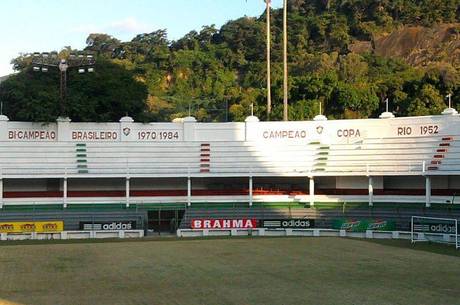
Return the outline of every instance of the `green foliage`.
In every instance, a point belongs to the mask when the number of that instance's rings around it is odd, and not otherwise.
[[[139,120],[143,119],[145,115],[145,100],[147,96],[147,91],[145,85],[133,79],[133,73],[101,58],[95,68],[95,73],[80,74],[76,71],[68,71],[68,88],[67,108],[69,116],[75,121],[117,121],[123,116],[128,114]],[[8,115],[11,120],[26,121],[35,121],[50,122],[55,120],[59,113],[59,72],[51,70],[47,73],[35,72],[28,67],[1,84],[0,99],[5,102],[4,113]]]
[[[89,121],[117,120],[127,112],[139,120],[167,121],[190,113],[202,121],[244,120],[253,106],[255,115],[266,120],[266,87],[265,14],[258,18],[244,17],[228,22],[219,29],[213,25],[204,27],[199,31],[192,31],[176,41],[168,41],[166,29],[138,35],[130,41],[124,42],[105,34],[92,34],[88,37],[86,50],[97,54],[99,64],[93,76],[80,76],[74,73],[69,73],[69,111],[73,120]],[[358,55],[350,51],[350,45],[357,41],[364,41],[371,45],[375,35],[391,32],[402,25],[431,26],[436,23],[454,23],[460,20],[460,0],[288,0],[289,62],[289,117],[293,120],[311,119],[318,114],[320,103],[323,113],[331,118],[361,118],[374,117],[384,110],[383,99],[390,98],[392,110],[397,116],[439,114],[445,106],[445,95],[452,92],[456,100],[460,94],[460,76],[459,67],[440,61],[421,67],[414,67],[404,63],[404,58],[383,58],[371,53]],[[20,56],[12,61],[19,73],[0,85],[0,98],[5,102],[6,112],[11,119],[53,121],[58,113],[58,73],[35,74],[30,71],[30,56]],[[270,120],[282,119],[283,84],[282,53],[282,10],[272,10],[272,98],[273,110]],[[68,47],[61,52],[62,57],[71,51]]]

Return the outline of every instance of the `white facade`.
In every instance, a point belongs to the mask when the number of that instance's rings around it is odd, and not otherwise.
[[[373,201],[375,192],[387,189],[413,189],[424,190],[428,184],[432,189],[459,189],[460,159],[460,115],[442,115],[436,116],[378,119],[288,122],[262,122],[252,119],[244,123],[197,123],[192,117],[176,123],[137,123],[127,116],[116,123],[73,123],[65,119],[50,124],[18,122],[11,122],[4,116],[0,116],[0,185],[4,192],[26,191],[62,191],[67,201],[67,193],[89,190],[122,192],[127,190],[127,202],[131,191],[188,189],[184,200],[190,201],[191,190],[205,190],[217,185],[233,185],[224,179],[240,178],[232,184],[237,188],[250,188],[249,192],[252,203],[253,188],[292,188],[300,182],[276,182],[282,177],[300,179],[310,194],[307,200],[313,203],[317,198],[314,188],[339,189],[346,195],[348,190],[369,190],[369,202]],[[431,200],[431,192],[425,196]],[[263,180],[274,181],[270,184]],[[0,196],[0,207],[3,200]]]
[[[460,171],[460,146],[457,139],[460,135],[460,117],[456,115],[384,119],[288,122],[204,123],[189,121],[178,123],[136,123],[124,117],[119,123],[73,123],[63,120],[50,124],[15,122],[0,119],[0,170],[4,177],[20,178],[25,177],[123,177],[127,175],[142,177],[233,176],[329,176],[442,175],[457,175]]]

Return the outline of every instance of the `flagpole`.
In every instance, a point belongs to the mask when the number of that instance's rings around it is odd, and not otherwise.
[[[447,99],[448,97],[448,108],[452,108],[451,105],[451,100],[452,94],[449,93],[446,97]]]
[[[271,7],[270,9],[271,0],[265,0],[266,4],[266,40],[267,47],[266,45],[267,51],[266,49],[267,55],[267,120],[270,120],[271,110],[271,31],[271,27],[270,23],[271,23],[270,13]]]
[[[284,4],[283,11],[283,58],[284,74],[283,87],[284,91],[283,106],[284,104],[283,113],[283,117],[284,121],[288,121],[288,76],[287,55],[287,0],[284,0],[283,3]]]

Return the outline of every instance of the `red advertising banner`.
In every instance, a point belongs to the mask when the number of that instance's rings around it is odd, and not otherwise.
[[[192,219],[191,225],[192,229],[228,229],[241,228],[245,229],[256,228],[258,223],[256,219]]]

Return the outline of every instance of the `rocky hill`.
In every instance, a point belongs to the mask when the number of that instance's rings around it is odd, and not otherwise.
[[[432,63],[443,62],[449,63],[456,67],[460,67],[460,24],[440,24],[431,28],[418,26],[408,26],[402,27],[388,34],[379,36],[374,39],[373,46],[373,51],[377,55],[389,58],[396,57],[402,58],[408,63],[415,66],[426,66]]]

